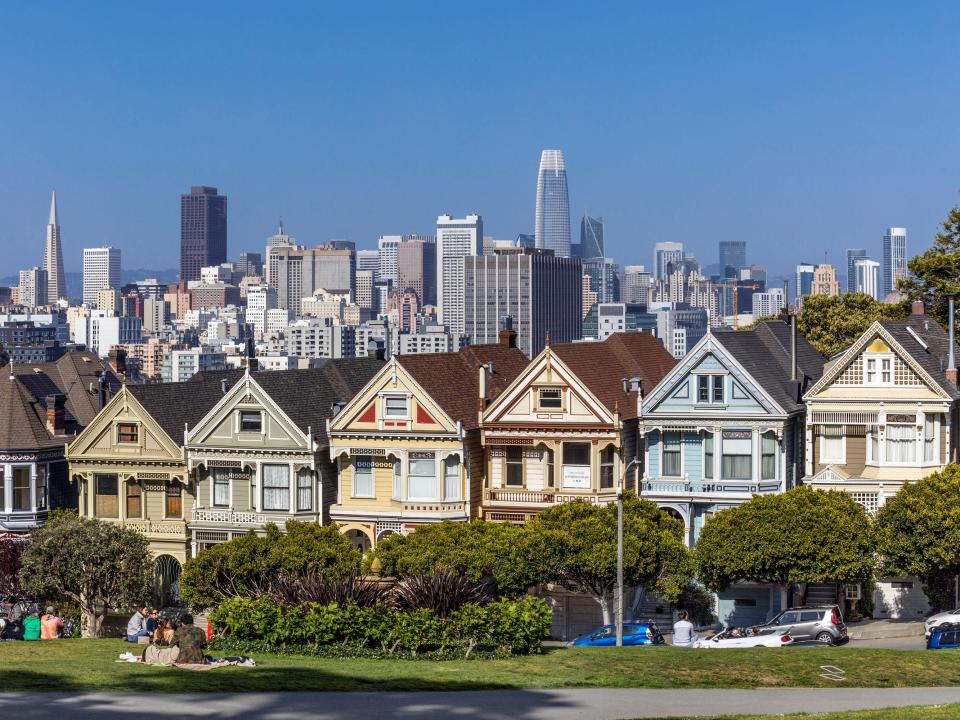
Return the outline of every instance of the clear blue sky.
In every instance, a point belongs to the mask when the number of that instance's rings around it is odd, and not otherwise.
[[[510,237],[533,229],[536,168],[542,147],[560,147],[566,154],[574,226],[583,211],[605,216],[609,251],[622,263],[646,262],[654,241],[683,241],[706,263],[715,262],[718,240],[746,239],[749,259],[779,273],[800,260],[840,262],[843,248],[860,245],[878,256],[882,231],[890,224],[909,228],[911,255],[926,245],[957,197],[960,147],[960,57],[956,45],[960,2],[886,3],[494,3],[55,3],[30,1],[0,7],[0,276],[40,262],[50,189],[58,190],[67,269],[79,269],[82,246],[121,246],[125,268],[166,268],[178,265],[179,195],[193,184],[214,184],[229,196],[229,253],[261,248],[282,214],[288,230],[304,244],[345,237],[371,248],[379,234],[431,231],[437,213],[481,212],[489,236]]]

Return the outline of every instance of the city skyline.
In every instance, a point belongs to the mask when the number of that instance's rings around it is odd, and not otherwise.
[[[570,201],[573,213],[604,216],[607,254],[624,264],[643,263],[655,242],[678,241],[708,264],[718,240],[747,240],[751,260],[785,276],[800,259],[844,265],[843,249],[865,247],[878,258],[877,238],[887,226],[909,227],[912,254],[924,250],[956,196],[953,173],[959,149],[950,121],[957,101],[935,90],[958,66],[930,28],[943,27],[960,13],[952,6],[931,4],[907,15],[886,9],[869,16],[846,8],[812,9],[805,23],[782,23],[782,9],[710,8],[696,14],[620,6],[577,17],[588,28],[613,28],[599,57],[557,57],[550,79],[517,74],[529,51],[521,38],[543,19],[534,9],[517,8],[506,25],[459,10],[439,17],[421,10],[366,19],[364,47],[353,50],[333,31],[319,47],[297,28],[315,25],[316,12],[305,8],[280,18],[248,8],[224,20],[201,10],[186,29],[174,18],[156,18],[139,9],[50,12],[26,6],[13,9],[4,51],[23,56],[42,32],[51,55],[0,81],[4,99],[27,109],[55,91],[72,112],[37,119],[33,113],[11,113],[0,120],[0,132],[19,141],[5,158],[10,180],[0,195],[0,239],[14,269],[39,265],[44,205],[54,187],[64,215],[64,269],[79,271],[83,246],[120,246],[131,267],[176,268],[176,195],[193,182],[214,184],[231,198],[230,254],[259,249],[281,215],[307,246],[344,236],[369,249],[380,234],[430,232],[434,217],[445,210],[478,211],[494,238],[533,232],[532,168],[542,147],[562,147],[574,175]],[[441,30],[469,20],[491,40],[491,51],[482,59],[446,52],[453,40]],[[936,103],[943,111],[920,120],[922,133],[875,109],[899,96],[915,108]],[[156,33],[137,42],[138,68],[117,64],[134,40],[110,30],[147,19]],[[296,74],[265,44],[229,40],[254,34],[283,36],[300,69]],[[570,114],[572,98],[585,91],[609,97],[614,113]],[[487,113],[483,126],[450,113],[469,99],[474,106],[510,102],[512,112]],[[215,94],[190,71],[203,62],[232,68]],[[384,63],[386,40],[402,30],[412,42],[395,69]],[[894,59],[869,40],[895,28],[903,51]],[[396,110],[380,120],[361,95],[392,103]],[[546,21],[552,29],[567,31],[572,19],[563,13]],[[334,11],[331,25],[358,22],[355,12]],[[438,106],[439,92],[447,102],[433,115],[407,112],[413,107]],[[632,50],[638,32],[651,47],[642,60]],[[721,232],[701,233],[705,217]],[[806,258],[787,256],[802,242]],[[342,106],[339,113],[321,112],[330,103]],[[785,210],[801,221],[781,223]],[[222,107],[236,107],[223,122]]]

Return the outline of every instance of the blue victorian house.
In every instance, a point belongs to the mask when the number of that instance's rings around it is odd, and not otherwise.
[[[804,473],[805,407],[801,396],[822,374],[824,358],[785,321],[764,321],[751,330],[726,330],[707,333],[643,400],[639,428],[645,463],[640,494],[683,520],[689,545],[694,545],[705,522],[718,511],[737,506],[757,494],[783,492],[795,486]],[[782,601],[774,587],[741,583],[719,595],[720,622],[738,624],[763,621],[779,609]]]

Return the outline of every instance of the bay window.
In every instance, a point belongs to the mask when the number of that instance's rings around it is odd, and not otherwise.
[[[371,456],[356,456],[353,460],[353,482],[352,497],[374,497],[373,466],[373,462]]]
[[[290,469],[289,465],[271,464],[263,464],[261,468],[262,492],[262,506],[265,511],[290,511]]]
[[[458,456],[448,456],[444,462],[444,500],[460,500],[460,464]]]
[[[313,475],[311,470],[307,468],[301,468],[297,474],[297,511],[308,511],[312,510],[313,488]]]
[[[714,475],[714,436],[713,432],[706,432],[703,441],[704,464],[703,469],[703,477],[706,479],[713,479]]]
[[[410,452],[408,483],[408,495],[409,499],[432,500],[436,498],[437,490],[436,458],[434,453],[430,452]]]
[[[842,425],[825,425],[821,427],[820,463],[845,462],[844,434]]]
[[[936,461],[935,434],[935,416],[931,414],[926,414],[924,418],[924,463],[931,463]]]
[[[910,464],[916,462],[916,431],[913,424],[891,424],[886,425],[885,458],[886,463],[901,464]]]
[[[521,447],[507,447],[506,452],[506,486],[523,486],[523,452]]]
[[[721,478],[725,480],[752,480],[752,431],[723,431],[722,439]]]
[[[761,437],[761,480],[772,480],[776,478],[776,452],[777,442],[775,433],[771,432],[766,432]]]
[[[663,432],[663,448],[662,452],[663,466],[663,475],[667,477],[679,477],[681,474],[681,436],[679,432]]]

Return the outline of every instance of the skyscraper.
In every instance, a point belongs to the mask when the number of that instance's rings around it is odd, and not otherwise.
[[[265,279],[266,283],[272,287],[277,288],[277,248],[297,248],[295,237],[285,234],[282,220],[281,219],[277,233],[268,238],[264,256],[266,261],[264,265]]]
[[[628,304],[640,304],[647,305],[649,301],[651,275],[643,265],[627,265],[624,269],[621,282],[621,300]]]
[[[357,250],[357,271],[372,271],[374,274],[374,280],[376,280],[379,272],[379,264],[380,262],[378,250],[365,250]]]
[[[189,194],[181,195],[181,248],[180,281],[200,280],[200,268],[227,262],[227,198],[218,194],[216,187],[194,186]]]
[[[436,240],[436,260],[437,280],[436,287],[439,324],[446,324],[453,337],[458,337],[464,333],[464,258],[473,256],[482,255],[483,229],[482,218],[477,214],[471,214],[463,218],[454,218],[447,214],[438,216]]]
[[[597,293],[599,303],[615,303],[620,301],[620,286],[619,265],[613,258],[593,257],[581,259],[583,274],[591,277],[591,289]]]
[[[812,293],[812,290],[816,268],[813,264],[807,263],[801,263],[796,266],[795,293],[794,298],[795,304],[799,305],[801,298]]]
[[[411,240],[400,243],[397,254],[397,289],[400,294],[410,289],[416,294],[419,308],[436,304],[437,276],[437,247],[436,243],[420,240]]]
[[[855,292],[864,293],[878,300],[880,288],[879,283],[879,271],[880,263],[869,258],[864,257],[854,260]]]
[[[542,151],[538,175],[536,202],[535,233],[535,244],[537,248],[552,249],[557,257],[569,257],[571,253],[569,202],[566,171],[564,158],[562,150],[548,149]]]
[[[37,267],[19,271],[19,304],[29,307],[37,307],[47,304],[47,272],[43,268]]]
[[[817,266],[811,290],[811,295],[818,295],[835,296],[839,295],[839,282],[837,281],[836,270],[833,265],[824,263]]]
[[[397,282],[397,254],[399,246],[402,241],[402,236],[396,235],[381,236],[378,240],[378,261],[379,265],[378,274],[379,281],[389,281],[395,285]]]
[[[85,248],[83,252],[83,302],[94,308],[97,304],[97,295],[99,291],[109,289],[119,289],[121,282],[121,256],[119,248],[109,247]]]
[[[881,299],[885,298],[888,294],[896,290],[898,281],[906,276],[907,264],[906,256],[907,236],[907,230],[903,228],[892,227],[887,229],[886,233],[883,237],[883,278]]]
[[[670,263],[679,261],[683,259],[683,244],[676,242],[659,242],[654,245],[653,256],[653,271],[655,280],[666,280],[668,275],[667,266]]]
[[[725,268],[730,267],[737,269],[746,266],[746,241],[719,241],[719,266],[721,276],[725,276]]]
[[[592,217],[584,214],[581,221],[580,234],[580,242],[578,248],[578,256],[585,259],[600,257],[604,257],[603,217]]]
[[[849,249],[846,252],[847,258],[846,292],[856,292],[856,279],[855,262],[858,258],[862,258],[866,257],[866,249]]]
[[[43,304],[55,305],[60,298],[66,297],[66,281],[64,272],[60,232],[55,190],[52,194],[49,218],[47,227],[43,263],[43,269],[46,273],[45,286],[45,295],[41,299]]]

